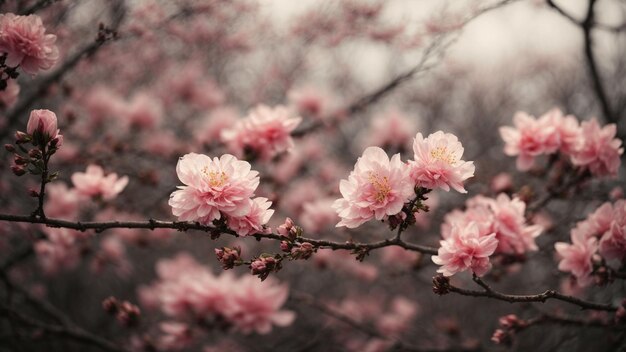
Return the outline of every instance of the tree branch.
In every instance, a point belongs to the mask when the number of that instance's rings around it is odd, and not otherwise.
[[[450,292],[454,292],[465,296],[494,298],[495,299],[512,303],[518,303],[539,302],[543,303],[550,299],[566,302],[578,306],[582,309],[596,310],[613,312],[618,308],[610,304],[597,303],[583,300],[575,297],[562,294],[554,290],[547,290],[543,293],[526,295],[506,294],[496,291],[478,277],[474,275],[473,280],[485,290],[481,291],[477,291],[460,288],[449,284],[447,288]]]

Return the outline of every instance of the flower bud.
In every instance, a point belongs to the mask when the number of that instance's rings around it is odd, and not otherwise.
[[[280,247],[281,251],[286,252],[290,252],[291,250],[291,245],[286,241],[281,241],[280,243]]]
[[[14,163],[21,166],[26,165],[28,164],[28,160],[17,154],[15,154],[14,159]]]
[[[279,270],[281,266],[280,267],[280,262],[273,257],[269,256],[264,257],[260,257],[254,260],[250,265],[251,273],[258,276],[261,280],[265,280],[269,276],[270,272]]]
[[[48,139],[54,138],[58,135],[57,122],[57,117],[53,112],[49,110],[42,109],[40,110],[35,110],[31,111],[29,119],[27,125],[27,133],[32,136],[33,136],[37,133],[44,137],[45,140],[50,140]]]
[[[19,131],[16,131],[15,136],[14,135],[17,144],[21,144],[29,142],[31,139],[31,137],[27,134],[23,132]]]
[[[309,259],[312,255],[314,251],[314,248],[312,244],[308,242],[304,242],[298,246],[293,247],[291,251],[292,258],[295,259],[305,259],[303,260]]]
[[[444,295],[449,293],[450,289],[449,278],[446,277],[442,275],[438,275],[438,276],[433,277],[433,292],[438,295]]]
[[[241,247],[228,248],[230,247],[223,247],[221,248],[216,248],[215,253],[219,262],[222,264],[222,268],[226,270],[227,269],[231,269],[239,263],[236,263],[242,260],[240,256],[241,252]]]
[[[41,158],[42,155],[40,150],[38,149],[31,149],[28,151],[28,155],[32,158],[38,159]]]
[[[110,314],[114,314],[117,312],[119,303],[117,299],[115,297],[111,296],[107,298],[102,302],[102,304],[103,310],[108,313]]]
[[[118,306],[119,310],[116,317],[119,322],[123,325],[129,327],[134,326],[138,323],[140,315],[140,309],[136,306],[127,301],[124,301]]]
[[[12,153],[16,151],[15,147],[13,146],[15,145],[9,144],[5,144],[5,146],[4,146],[7,151]]]
[[[12,165],[11,168],[12,172],[17,176],[21,176],[25,174],[26,172],[25,168],[22,166],[16,165]]]

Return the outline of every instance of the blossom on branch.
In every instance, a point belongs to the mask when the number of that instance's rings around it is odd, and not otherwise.
[[[462,183],[469,178],[474,176],[475,167],[472,161],[465,161],[461,159],[464,149],[456,136],[452,134],[438,131],[425,138],[420,132],[416,136],[413,144],[414,160],[409,162],[410,172],[411,177],[416,185],[428,189],[433,189],[440,188],[448,191],[452,188],[461,193],[467,193]]]
[[[128,183],[128,176],[118,177],[117,173],[111,173],[105,176],[103,169],[97,165],[89,165],[86,170],[86,172],[75,172],[71,177],[74,187],[79,194],[90,197],[101,197],[106,200],[110,200],[116,197],[125,188]]]
[[[292,117],[290,111],[285,107],[280,105],[273,108],[268,107],[264,105],[260,105],[250,111],[248,116],[244,119],[238,121],[233,128],[222,131],[221,136],[222,141],[226,143],[231,151],[242,157],[247,149],[251,150],[257,156],[264,160],[268,160],[280,153],[287,151],[293,147],[294,143],[290,133],[298,126],[302,119],[299,117]]]
[[[10,67],[15,67],[19,66],[24,72],[33,75],[37,73],[41,70],[46,70],[52,67],[57,61],[59,57],[59,51],[55,44],[56,40],[56,35],[50,34],[46,34],[41,18],[37,15],[17,16],[11,13],[0,15],[0,53],[7,54],[5,64]]]
[[[400,160],[400,154],[396,154],[390,159],[382,149],[377,147],[368,147],[357,161],[354,169],[350,174],[348,179],[340,180],[340,191],[343,197],[334,202],[333,207],[341,219],[336,227],[345,226],[352,229],[372,219],[381,220],[388,216],[395,215],[401,211],[404,204],[414,193],[414,186],[409,175],[407,166]]]
[[[438,251],[438,255],[432,257],[432,261],[436,264],[442,266],[436,271],[446,276],[451,276],[455,274],[469,269],[478,276],[482,276],[491,269],[491,265],[489,258],[495,251],[498,245],[495,232],[485,236],[481,236],[479,229],[476,223],[472,222],[464,227],[453,226],[451,230],[450,235],[446,240],[440,242],[441,246]]]

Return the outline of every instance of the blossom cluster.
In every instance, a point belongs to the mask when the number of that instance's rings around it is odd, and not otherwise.
[[[46,34],[46,30],[40,17],[36,15],[20,16],[10,13],[0,15],[0,52],[6,55],[4,64],[9,67],[15,68],[19,66],[24,72],[33,75],[42,70],[46,70],[52,67],[57,61],[59,57],[59,51],[55,44],[56,40],[56,35],[52,34]]]
[[[470,270],[479,277],[483,275],[492,267],[488,257],[495,254],[500,254],[512,256],[522,256],[528,251],[534,251],[538,249],[535,243],[535,238],[540,235],[543,229],[540,225],[531,225],[527,223],[525,216],[526,203],[517,198],[511,198],[503,192],[494,199],[481,196],[473,197],[466,202],[466,211],[455,210],[446,215],[441,228],[443,240],[437,256],[432,257],[435,263],[442,266],[438,271],[446,276],[450,276],[461,271]]]
[[[289,293],[288,286],[279,284],[271,278],[262,282],[251,276],[235,277],[229,273],[222,273],[217,277],[187,254],[180,254],[172,259],[163,259],[158,262],[156,268],[159,279],[150,285],[139,288],[140,301],[146,309],[158,309],[174,323],[186,326],[200,321],[202,326],[215,329],[225,329],[246,334],[254,333],[265,334],[269,333],[273,326],[286,326],[291,324],[295,317],[293,312],[282,309]],[[183,344],[176,347],[183,348]]]
[[[605,203],[588,216],[585,220],[578,222],[570,233],[571,243],[559,242],[554,245],[560,259],[559,270],[571,273],[578,286],[587,286],[594,281],[594,273],[599,266],[608,266],[615,270],[620,268],[626,256],[626,201],[619,200],[613,204]]]
[[[421,132],[417,134],[413,143],[414,159],[406,163],[402,161],[399,153],[390,158],[380,147],[368,147],[358,160],[348,179],[340,181],[340,191],[343,197],[335,201],[333,206],[342,220],[336,225],[354,228],[372,219],[381,220],[400,213],[403,207],[415,194],[415,188],[430,189],[440,188],[448,192],[452,188],[462,193],[466,193],[463,182],[474,175],[474,162],[461,160],[464,150],[457,137],[451,134],[438,131],[424,138]]]
[[[292,117],[290,110],[283,106],[277,106],[273,108],[263,105],[259,105],[250,111],[247,117],[238,121],[232,128],[226,129],[221,132],[221,139],[229,148],[234,153],[240,156],[244,156],[245,152],[249,151],[264,160],[269,160],[280,153],[287,151],[294,146],[293,140],[290,133],[296,128],[301,121],[301,117]]]
[[[177,165],[177,174],[180,180],[186,186],[178,186],[179,190],[172,193],[169,202],[174,215],[181,221],[195,221],[205,225],[210,224],[215,220],[225,220],[228,227],[242,236],[270,231],[265,225],[275,211],[270,209],[271,203],[266,197],[251,198],[259,184],[258,172],[251,170],[251,166],[248,162],[240,160],[230,154],[226,154],[212,159],[208,156],[194,153],[189,153],[181,158]]]
[[[571,115],[564,116],[560,109],[553,109],[538,118],[529,115],[523,112],[518,112],[513,118],[515,127],[506,126],[500,128],[500,133],[505,143],[504,153],[510,156],[517,156],[517,168],[522,171],[528,170],[534,166],[536,157],[543,155],[552,155],[558,153],[567,157],[575,167],[588,170],[596,177],[607,176],[616,177],[620,163],[620,155],[623,154],[622,142],[616,138],[616,125],[611,123],[601,128],[596,118],[580,123],[577,118]]]

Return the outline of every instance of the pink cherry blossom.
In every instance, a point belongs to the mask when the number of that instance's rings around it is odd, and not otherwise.
[[[567,155],[570,155],[578,150],[582,144],[583,140],[582,135],[582,130],[579,121],[575,116],[571,115],[564,116],[560,109],[554,108],[549,111],[540,117],[540,121],[544,122],[546,125],[554,128],[559,140],[559,151]]]
[[[249,200],[249,212],[244,215],[239,217],[233,216],[227,216],[227,224],[229,228],[235,231],[238,235],[243,236],[259,233],[266,233],[272,230],[265,227],[275,210],[269,209],[272,203],[267,198],[259,197]]]
[[[495,233],[484,236],[480,235],[478,228],[473,222],[465,227],[453,226],[449,238],[440,242],[441,246],[438,251],[438,255],[432,257],[432,261],[436,264],[442,266],[436,271],[446,276],[451,276],[455,274],[469,269],[478,276],[482,276],[491,269],[491,265],[489,258],[494,252],[499,244]]]
[[[233,128],[222,131],[221,135],[222,141],[226,143],[231,151],[239,155],[243,155],[245,149],[249,148],[264,160],[268,160],[278,154],[290,150],[294,145],[291,133],[301,121],[301,117],[292,117],[289,111],[286,107],[280,105],[273,108],[268,107],[264,105],[260,105],[250,111],[247,117],[237,122]]]
[[[290,311],[280,310],[288,296],[288,287],[285,285],[279,285],[271,278],[261,282],[257,278],[250,276],[242,276],[236,284],[236,289],[231,292],[229,298],[229,303],[224,312],[225,316],[234,326],[235,330],[247,334],[254,332],[261,334],[268,334],[272,329],[272,325],[285,326],[292,324],[295,318],[295,313]]]
[[[414,194],[413,185],[406,166],[400,159],[400,154],[396,154],[390,159],[382,149],[377,147],[368,147],[357,161],[354,169],[350,174],[348,180],[340,180],[340,191],[343,197],[334,202],[333,207],[341,219],[336,227],[344,226],[354,228],[372,219],[381,220],[387,216],[398,214],[407,200]]]
[[[52,67],[57,61],[59,57],[59,51],[55,44],[56,39],[56,35],[50,34],[46,34],[41,18],[37,15],[17,16],[11,13],[0,15],[0,52],[7,55],[5,63],[10,67],[15,67],[19,66],[24,72],[33,75],[37,73],[41,70],[46,70]]]
[[[132,100],[126,104],[125,103],[118,112],[123,121],[133,127],[146,129],[147,128],[153,128],[159,124],[163,118],[163,109],[159,100],[147,92],[141,92],[133,96]]]
[[[90,197],[101,197],[106,200],[114,199],[125,188],[128,183],[128,177],[126,176],[119,178],[116,173],[111,173],[105,176],[104,171],[99,165],[89,165],[84,173],[82,172],[75,172],[71,177],[72,182],[77,192],[82,195]]]
[[[597,238],[592,237],[588,237],[580,231],[574,229],[571,233],[571,237],[572,243],[559,242],[555,243],[555,248],[558,254],[561,259],[558,267],[560,271],[569,272],[576,278],[578,286],[588,286],[592,281],[591,274],[593,270],[593,266],[592,259],[598,248]]]
[[[305,116],[309,116],[320,119],[327,118],[331,111],[333,102],[331,97],[325,92],[319,89],[312,87],[303,87],[289,91],[288,95],[288,99],[291,105],[301,114]]]
[[[547,115],[543,118],[537,119],[523,112],[517,112],[513,118],[515,127],[501,127],[499,131],[501,136],[505,143],[504,151],[506,155],[513,156],[517,156],[517,168],[522,171],[529,170],[534,164],[535,157],[542,155],[552,154],[556,152],[560,145],[560,138],[556,128]]]
[[[414,160],[409,162],[411,179],[419,186],[430,189],[440,188],[448,191],[452,188],[461,193],[467,193],[463,185],[463,182],[474,175],[475,166],[472,161],[467,161],[461,160],[464,150],[457,137],[452,134],[438,131],[424,138],[420,132],[416,136],[413,144]]]
[[[607,176],[616,177],[621,163],[620,158],[624,150],[621,146],[623,142],[616,138],[616,124],[608,124],[601,129],[595,117],[589,121],[582,122],[582,127],[583,145],[572,154],[572,161],[574,165],[588,168],[594,176]]]
[[[280,285],[272,277],[263,282],[251,276],[236,278],[226,272],[217,277],[187,254],[180,254],[174,258],[162,260],[157,263],[158,280],[149,287],[143,287],[140,291],[141,302],[152,308],[159,308],[168,316],[177,320],[181,320],[190,318],[211,320],[220,319],[234,330],[247,334],[254,332],[264,334],[270,332],[273,325],[286,326],[293,323],[295,313],[281,309],[287,298],[289,291],[287,285]]]
[[[526,203],[517,198],[511,198],[502,192],[495,199],[479,196],[471,198],[466,202],[468,208],[464,211],[456,210],[447,214],[441,227],[442,237],[446,239],[450,238],[453,226],[464,227],[475,222],[481,237],[495,233],[498,241],[498,246],[495,252],[509,254],[523,254],[529,251],[538,250],[534,240],[544,230],[541,226],[527,224],[525,216]]]
[[[59,130],[57,127],[57,118],[55,113],[49,110],[42,109],[40,110],[32,110],[27,124],[27,133],[32,136],[37,132],[45,136],[50,139],[56,138],[59,134]]]
[[[249,199],[254,193],[259,184],[258,172],[251,170],[251,166],[248,162],[239,160],[230,154],[226,154],[212,159],[208,156],[194,153],[188,153],[179,160],[176,168],[179,179],[186,186],[178,186],[179,190],[172,193],[169,203],[175,216],[181,221],[197,221],[204,224],[210,224],[212,220],[221,218],[221,212],[233,217],[241,217],[249,213],[251,205]]]

